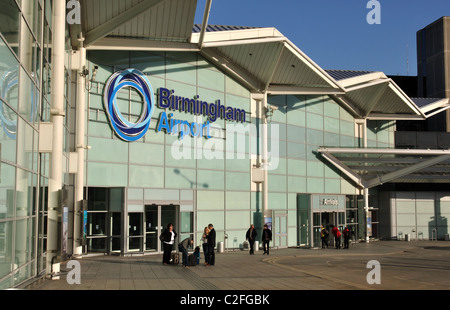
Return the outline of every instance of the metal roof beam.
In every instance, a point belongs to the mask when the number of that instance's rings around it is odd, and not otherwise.
[[[192,52],[196,52],[200,51],[197,44],[178,42],[154,41],[144,40],[140,40],[117,38],[112,38],[108,37],[100,40],[86,48],[88,50],[117,50],[140,51],[169,51]]]
[[[321,153],[322,157],[323,157],[348,177],[356,184],[361,188],[364,188],[365,186],[360,176],[353,171],[347,166],[340,161],[335,157],[332,155],[328,153]]]
[[[275,95],[342,95],[346,94],[342,90],[334,88],[322,87],[304,87],[300,86],[282,85],[270,85],[267,90],[268,94]]]
[[[88,32],[86,35],[85,45],[90,45],[105,37],[116,29],[130,20],[144,13],[148,10],[167,0],[147,0],[138,3],[122,13],[103,24]]]
[[[366,182],[366,187],[369,188],[375,187],[402,177],[404,177],[413,173],[429,167],[439,163],[450,159],[450,155],[442,155],[422,162],[387,174],[374,178]]]
[[[212,0],[207,0],[205,7],[201,31],[199,40],[198,45],[200,49],[203,47],[205,35],[208,24],[209,17],[212,4]]]
[[[201,49],[200,54],[217,67],[224,71],[232,77],[233,77],[252,92],[261,93],[263,92],[263,83],[257,79],[250,73],[246,70],[232,62],[228,60],[216,49]]]
[[[433,156],[450,155],[450,150],[432,150],[426,149],[428,150],[418,149],[381,149],[359,148],[321,148],[317,151],[321,153],[346,154],[379,154],[381,155],[386,154],[420,156]]]

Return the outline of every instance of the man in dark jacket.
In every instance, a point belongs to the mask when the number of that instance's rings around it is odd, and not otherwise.
[[[271,240],[272,242],[272,233],[270,229],[268,229],[268,224],[264,225],[264,229],[262,235],[262,240],[264,251],[263,255],[265,254],[269,255],[269,244]]]
[[[192,244],[193,246],[193,240],[189,237],[188,237],[178,244],[179,251],[182,253],[182,264],[185,268],[186,267],[189,265],[188,256],[188,246],[189,248]]]
[[[208,264],[205,266],[214,266],[215,262],[215,253],[216,235],[215,228],[214,230],[213,224],[209,224],[208,227],[209,231],[210,231],[207,238],[208,252]]]
[[[254,243],[256,239],[257,233],[255,229],[253,223],[249,229],[246,234],[246,238],[249,242],[250,246],[250,255],[254,254]]]

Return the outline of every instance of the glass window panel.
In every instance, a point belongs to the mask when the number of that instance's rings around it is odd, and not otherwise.
[[[325,179],[325,193],[335,194],[339,194],[341,189],[340,179]]]
[[[185,233],[189,234],[193,233],[193,213],[191,212],[181,212],[180,216],[181,224],[181,229],[180,233]]]
[[[17,146],[17,164],[22,167],[27,169],[32,170],[33,160],[33,141],[34,131],[32,127],[21,118],[18,118]]]
[[[306,157],[306,148],[304,144],[290,143],[288,145],[287,143],[288,152],[287,156],[289,157],[287,158],[300,159],[305,159]]]
[[[283,210],[287,209],[287,195],[283,193],[274,193],[270,192],[269,195],[269,209],[276,210]]]
[[[0,31],[6,40],[17,54],[19,47],[19,33],[20,17],[20,13],[16,3],[14,0],[2,0],[2,9],[0,14],[2,22],[0,24]],[[3,53],[0,55],[4,55]]]
[[[165,170],[165,187],[168,188],[186,189],[205,188],[205,184],[198,184],[196,176],[196,170],[192,169],[174,168],[167,167]]]
[[[322,96],[307,96],[306,99],[306,109],[308,113],[324,114],[324,106],[323,101],[324,97]]]
[[[156,144],[150,144],[140,143],[136,142],[129,145],[130,149],[130,163],[142,164],[149,165],[159,165],[164,166],[164,146]]]
[[[250,190],[250,186],[251,182],[250,175],[249,173],[227,172],[226,175],[226,186],[227,190]]]
[[[225,215],[223,211],[212,211],[204,212],[201,211],[197,212],[197,230],[199,231],[203,231],[204,227],[211,223],[216,231],[217,235],[216,236],[216,242],[219,242],[224,239],[223,233],[220,231],[223,231],[225,227],[224,226]]]
[[[17,118],[17,114],[11,109],[0,99],[0,133],[1,153],[2,159],[15,163],[16,161],[16,146]]]
[[[200,210],[223,210],[224,208],[224,192],[218,191],[198,191],[197,194],[197,209]],[[203,227],[207,225],[207,224],[203,226]]]
[[[227,76],[225,76],[226,88],[227,93],[232,94],[233,94],[244,97],[249,97],[249,93],[247,89],[237,82],[231,78]],[[199,60],[199,64],[200,66],[200,62]]]
[[[289,125],[287,127],[287,138],[288,140],[293,141],[297,143],[302,143],[305,141],[305,137],[306,131],[305,129],[306,128]]]
[[[235,192],[227,191],[226,194],[226,209],[229,210],[249,210],[251,205],[250,200],[250,194],[247,192]]]
[[[288,179],[288,190],[289,192],[300,193],[306,192],[307,188],[306,187],[306,178],[304,177],[299,177],[289,176]]]
[[[269,182],[270,190],[273,191],[277,191],[286,192],[287,190],[287,186],[286,182],[287,182],[286,176],[282,175],[273,175],[269,174]]]
[[[113,140],[109,139],[104,139],[91,137],[89,140],[89,144],[93,148],[89,150],[88,155],[89,160],[94,161],[112,162],[121,163],[128,163],[128,144],[121,140],[117,139]]]
[[[139,166],[129,165],[129,186],[136,187],[142,187],[163,188],[164,186],[164,167]]]
[[[223,190],[224,188],[224,172],[222,171],[202,170],[198,170],[197,173],[197,186],[200,187],[217,190]]]
[[[323,193],[324,191],[324,179],[320,178],[307,178],[307,192],[312,193]]]
[[[307,127],[311,129],[315,129],[321,131],[323,131],[324,127],[324,117],[321,115],[310,113],[309,112],[306,116],[307,122]]]
[[[25,219],[16,221],[15,238],[15,264],[18,267],[26,263],[30,260],[31,236],[30,228],[29,223],[30,219]]]
[[[13,223],[12,221],[0,222],[0,254],[2,258],[0,265],[0,279],[10,273],[13,268],[13,264],[12,259],[13,255],[12,251],[13,247],[12,245],[13,235]]]
[[[16,168],[5,163],[1,163],[1,175],[0,198],[0,219],[10,218],[14,216],[15,191],[16,179]]]
[[[0,95],[12,108],[17,108],[18,94],[19,70],[19,66],[17,60],[13,55],[2,39],[0,38]]]
[[[324,115],[330,117],[335,118],[339,118],[339,105],[333,101],[331,100],[325,100],[324,103]]]
[[[226,216],[226,229],[230,230],[231,229],[244,229],[249,227],[251,222],[251,213],[249,212],[235,211],[227,211]],[[245,237],[245,233],[241,238]]]
[[[324,166],[322,162],[318,161],[308,161],[307,164],[307,174],[308,176],[319,177],[324,177]]]
[[[34,72],[33,63],[33,55],[34,49],[32,48],[35,43],[34,44],[35,41],[33,36],[24,19],[22,19],[21,33],[22,39],[21,37],[20,59],[22,63],[22,64],[25,68],[30,74]]]
[[[290,109],[288,113],[287,114],[287,122],[290,124],[298,126],[306,127],[306,114],[304,110],[296,109]]]
[[[225,82],[224,75],[220,72],[206,68],[199,67],[198,72],[198,85],[200,85],[203,87],[213,89],[219,91],[224,92]]]
[[[127,175],[128,171],[127,169],[127,165],[123,165],[107,163],[88,163],[87,176],[87,181],[89,186],[102,186],[125,187],[128,185]]]

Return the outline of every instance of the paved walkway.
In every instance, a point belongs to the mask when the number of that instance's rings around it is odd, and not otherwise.
[[[81,283],[70,285],[67,280],[69,269],[66,264],[62,264],[60,280],[42,279],[24,288],[31,290],[132,290],[207,291],[211,290],[242,291],[342,290],[346,291],[357,290],[448,290],[450,286],[450,242],[440,241],[435,242],[423,241],[376,241],[368,244],[362,243],[351,245],[350,249],[300,249],[296,248],[272,250],[269,257],[260,251],[251,256],[245,251],[238,251],[216,254],[216,266],[206,267],[201,264],[195,267],[184,268],[180,265],[163,266],[161,255],[134,256],[130,257],[107,256],[85,257],[77,260],[81,267]],[[373,270],[367,268],[368,261],[376,261],[380,263],[380,274],[381,284],[367,284],[367,275]]]

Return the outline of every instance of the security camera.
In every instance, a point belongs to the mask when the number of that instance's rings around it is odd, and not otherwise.
[[[98,66],[94,66],[93,72],[92,75],[91,81],[95,81],[98,70]]]
[[[276,106],[270,105],[270,108],[274,111],[276,111],[280,109]]]

